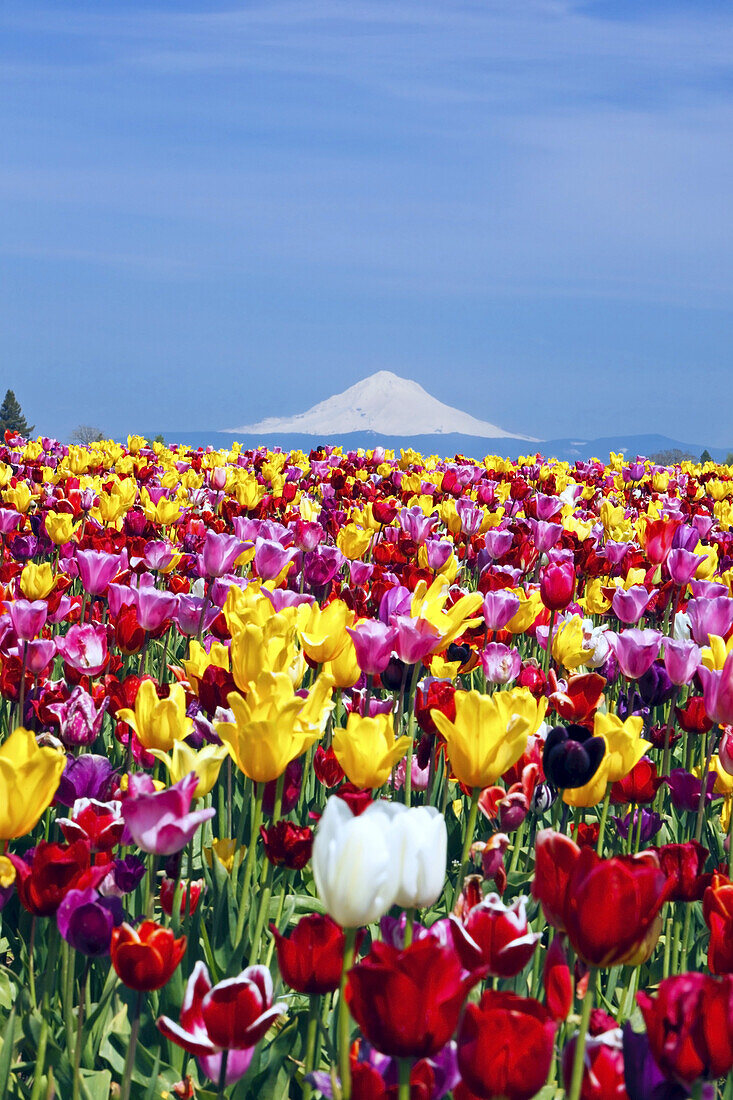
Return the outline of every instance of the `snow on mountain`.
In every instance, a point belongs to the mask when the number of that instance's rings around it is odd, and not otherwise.
[[[303,412],[291,417],[269,417],[257,423],[226,430],[232,433],[250,435],[297,433],[324,436],[370,431],[381,436],[414,436],[455,433],[484,438],[510,438],[539,442],[532,437],[508,431],[434,399],[418,382],[402,378],[388,371],[379,371],[358,383]]]

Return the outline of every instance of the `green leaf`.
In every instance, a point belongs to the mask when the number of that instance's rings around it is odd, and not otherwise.
[[[11,980],[6,970],[0,970],[0,1008],[10,1011],[15,1001],[17,994],[17,987]]]
[[[4,1029],[2,1039],[2,1046],[0,1049],[0,1096],[5,1096],[7,1092],[14,1047],[15,1017],[15,1006],[13,1006]]]
[[[108,1100],[109,1096],[112,1079],[111,1073],[107,1070],[90,1070],[81,1068],[80,1073],[82,1094],[86,1100]]]

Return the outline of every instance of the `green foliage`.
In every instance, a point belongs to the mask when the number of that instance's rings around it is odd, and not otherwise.
[[[11,431],[27,438],[34,432],[34,425],[29,426],[18,401],[13,391],[8,388],[0,409],[0,434],[4,435],[5,431]]]
[[[700,457],[700,463],[712,462],[713,460],[711,455],[706,448],[702,453]]]

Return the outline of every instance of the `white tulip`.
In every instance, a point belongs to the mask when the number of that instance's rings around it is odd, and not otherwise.
[[[312,865],[317,892],[328,914],[342,927],[355,928],[378,921],[394,904],[399,882],[392,832],[392,812],[384,808],[393,804],[375,802],[362,814],[355,817],[346,802],[337,796],[330,796],[317,827],[313,846]]]
[[[392,804],[398,812],[392,818],[391,842],[397,863],[398,888],[394,903],[404,908],[423,908],[434,904],[441,895],[445,883],[447,858],[447,831],[444,816],[434,807],[420,807],[408,808],[400,804]]]

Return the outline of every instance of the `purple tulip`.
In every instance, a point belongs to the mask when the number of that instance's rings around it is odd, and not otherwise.
[[[666,562],[671,578],[675,585],[682,588],[686,587],[692,579],[699,565],[708,556],[696,554],[682,547],[678,547],[671,550]]]
[[[626,624],[637,623],[644,613],[652,597],[643,585],[634,585],[627,589],[617,588],[614,593],[612,601],[612,611],[620,621]]]
[[[71,808],[76,800],[82,798],[91,798],[103,801],[107,799],[115,783],[116,771],[106,756],[85,753],[76,758],[69,756],[54,799],[56,804]]]
[[[505,684],[516,678],[520,671],[522,664],[521,657],[518,650],[499,643],[492,642],[487,645],[481,653],[482,666],[486,680],[493,684]]]
[[[143,585],[135,590],[135,603],[138,622],[142,629],[146,631],[156,631],[166,619],[173,618],[176,612],[178,597],[168,592],[158,590],[152,585]]]
[[[628,1021],[623,1028],[624,1079],[629,1100],[685,1100],[689,1095],[689,1090],[665,1077],[653,1057],[646,1032],[635,1032]]]
[[[146,792],[133,789],[123,803],[122,811],[126,827],[123,842],[134,842],[141,850],[160,855],[171,855],[181,850],[188,842],[202,823],[214,816],[216,811],[212,808],[189,812],[195,790],[198,784],[198,776],[193,772],[169,788],[159,792]]]
[[[686,610],[689,619],[693,639],[699,645],[707,645],[711,634],[725,638],[733,625],[733,600],[725,596],[719,596],[712,598],[702,598],[692,599],[688,602]]]
[[[43,640],[39,639],[27,643],[26,654],[26,668],[35,676],[39,676],[47,667],[56,654],[56,648],[55,643],[52,639]]]
[[[710,670],[701,665],[698,670],[698,674],[703,686],[705,711],[710,719],[720,725],[728,725],[733,724],[733,651],[727,656],[722,670]]]
[[[614,816],[612,818],[620,837],[627,840],[630,827],[635,838],[639,818],[638,816],[641,812],[641,822],[640,841],[646,845],[660,830],[664,822],[662,817],[658,813],[638,809],[624,817]]]
[[[452,543],[446,540],[430,539],[425,544],[427,559],[429,568],[435,572],[439,572],[449,560],[453,551],[453,547]]]
[[[485,549],[489,557],[494,560],[500,559],[508,552],[512,545],[514,540],[513,532],[504,529],[495,528],[487,531],[484,537],[485,541]]]
[[[76,559],[79,572],[79,576],[85,591],[91,595],[102,595],[120,568],[120,555],[91,550],[76,550]]]
[[[279,542],[258,537],[255,542],[254,568],[257,576],[264,580],[274,580],[297,555],[299,551],[294,547],[284,548]]]
[[[10,509],[4,508],[0,508],[0,535],[6,535],[13,531],[18,525],[22,517],[20,513]]]
[[[321,588],[328,584],[338,573],[345,559],[340,550],[336,547],[320,545],[305,557],[303,568],[304,581],[312,588]]]
[[[395,616],[409,616],[412,602],[412,594],[408,588],[398,584],[387,590],[380,600],[378,618],[384,624],[388,626]]]
[[[699,667],[701,662],[701,650],[692,640],[665,639],[664,646],[664,662],[665,668],[672,682],[678,686],[688,684]]]
[[[368,675],[372,675],[382,672],[389,662],[397,635],[397,629],[391,626],[387,626],[377,620],[366,620],[353,627],[346,628],[354,643],[358,664],[362,671]]]
[[[154,540],[147,543],[144,548],[144,555],[142,560],[148,569],[158,572],[167,568],[175,559],[177,552],[171,544],[164,540]]]
[[[123,922],[124,916],[122,905],[118,897],[104,897],[96,889],[89,888],[82,890],[72,889],[67,892],[56,913],[56,918],[59,931],[62,936],[73,948],[90,957],[100,957],[109,953],[112,930]]]
[[[207,631],[219,614],[219,609],[217,605],[207,607],[204,614],[205,600],[200,597],[182,594],[178,596],[177,607],[173,619],[181,633],[190,637],[198,633],[202,612],[204,616],[203,621],[203,630]]]
[[[359,587],[366,585],[371,578],[374,568],[373,564],[361,561],[357,559],[349,563],[350,584]]]
[[[530,521],[533,533],[533,538],[534,544],[540,554],[547,554],[556,544],[563,532],[563,528],[561,524],[548,522],[540,519]]]
[[[669,787],[671,800],[677,811],[697,812],[699,804],[701,789],[701,780],[684,769],[673,769],[665,781]],[[708,804],[713,799],[713,789],[716,779],[716,774],[712,772],[706,776],[706,789],[705,800]]]
[[[105,699],[98,710],[91,696],[79,685],[72,690],[67,702],[52,704],[48,709],[59,719],[61,739],[68,745],[91,745],[100,733],[104,716],[109,700]]]
[[[212,530],[208,530],[204,542],[203,549],[200,559],[203,573],[207,576],[213,578],[221,577],[231,572],[238,557],[252,546],[252,542],[245,542],[232,535],[228,535],[224,533],[218,534]]]
[[[515,614],[520,605],[518,596],[504,589],[486,592],[483,602],[483,614],[487,629],[494,631],[503,629]]]
[[[403,508],[398,515],[397,519],[400,526],[407,536],[419,546],[424,544],[440,521],[438,515],[425,516],[421,508],[416,505],[411,508]]]
[[[117,859],[113,861],[112,868],[99,887],[99,891],[106,896],[122,897],[134,890],[142,880],[146,872],[145,862],[139,857],[129,853],[124,859]]]
[[[607,637],[624,675],[630,679],[638,679],[651,667],[658,654],[662,639],[662,635],[657,631],[650,629],[643,630],[632,628],[618,634],[609,631]]]

